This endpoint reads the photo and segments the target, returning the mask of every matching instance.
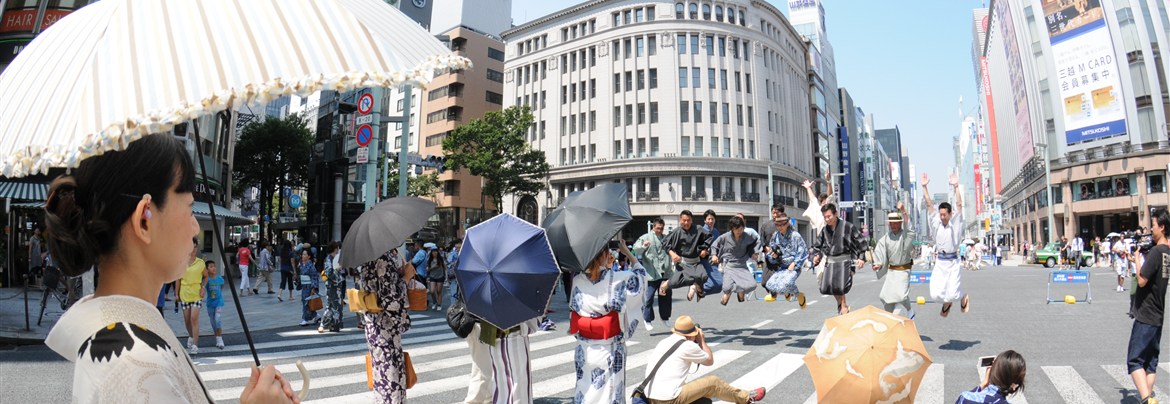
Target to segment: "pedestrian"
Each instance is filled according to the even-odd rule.
[[[428,308],[438,311],[442,311],[443,297],[443,291],[447,276],[447,269],[446,260],[439,248],[434,248],[429,250],[426,262],[427,270],[425,276],[428,282],[428,294],[431,304]]]
[[[472,366],[468,392],[463,404],[531,404],[533,400],[532,382],[530,376],[530,335],[538,329],[537,319],[533,318],[507,330],[502,330],[482,320],[477,321],[468,336],[464,338],[469,347]]]
[[[251,279],[255,274],[250,270],[254,269],[251,265],[252,257],[252,252],[249,246],[249,239],[242,239],[238,247],[236,255],[240,274],[241,281],[239,287],[241,296],[246,296],[250,288],[253,294],[258,294],[258,290],[251,287]]]
[[[897,211],[888,214],[888,220],[890,231],[878,240],[874,249],[874,261],[872,267],[878,274],[878,278],[885,278],[884,283],[879,295],[886,311],[892,313],[899,304],[903,306],[903,315],[911,319],[915,318],[915,313],[911,305],[909,294],[910,271],[913,266],[913,241],[916,235],[913,230],[913,226],[909,223],[904,204],[900,200],[897,205]]]
[[[290,240],[282,240],[281,246],[277,251],[276,258],[279,262],[281,278],[278,290],[278,301],[283,302],[284,291],[288,291],[288,300],[293,302],[293,291],[297,278],[294,272],[293,249]]]
[[[700,287],[704,295],[714,293],[721,292],[723,283],[722,271],[718,267],[718,265],[711,262],[711,256],[700,259],[708,278]],[[717,227],[717,216],[715,210],[709,209],[704,212],[704,223],[701,227],[712,235],[710,239],[712,243],[723,234]]]
[[[428,253],[423,242],[421,241],[415,241],[412,255],[411,264],[414,268],[418,277],[424,280],[427,279],[428,263],[427,261]]]
[[[1005,247],[1004,243],[1000,243],[995,245],[995,250],[994,252],[996,261],[995,266],[1002,266],[1002,260],[1004,252],[1003,251]]]
[[[831,203],[824,205],[821,209],[826,225],[818,234],[814,247],[816,254],[814,258],[815,264],[825,263],[823,275],[819,281],[820,291],[822,295],[833,295],[837,303],[838,313],[843,315],[849,313],[850,309],[847,303],[846,295],[851,289],[853,282],[853,276],[857,269],[864,265],[864,255],[868,247],[862,238],[858,229],[849,222],[841,220],[837,215],[837,207]]]
[[[1067,270],[1069,266],[1069,262],[1072,258],[1071,250],[1071,246],[1068,240],[1067,236],[1062,236],[1060,243],[1059,251],[1060,269],[1063,270]]]
[[[327,248],[328,253],[324,260],[324,270],[322,276],[325,288],[324,309],[318,329],[318,333],[323,333],[327,330],[334,332],[339,332],[343,325],[343,316],[341,302],[341,297],[344,292],[339,258],[341,247],[340,243],[332,241]]]
[[[799,232],[792,228],[790,219],[786,213],[780,212],[773,222],[777,231],[773,233],[769,243],[769,252],[766,258],[769,267],[777,268],[779,272],[775,274],[765,282],[765,288],[769,291],[771,297],[782,293],[787,301],[795,296],[801,309],[806,308],[806,298],[804,293],[800,292],[796,284],[796,280],[800,275],[808,260],[809,252],[807,244]]]
[[[635,241],[633,250],[639,261],[644,267],[647,274],[647,289],[643,306],[643,318],[647,332],[653,330],[654,312],[654,303],[657,299],[658,312],[663,326],[668,328],[672,312],[672,290],[668,284],[672,273],[670,257],[663,245],[665,221],[660,218],[655,218],[652,223],[651,231]]]
[[[448,281],[450,282],[451,296],[453,300],[458,296],[458,282],[455,273],[459,260],[461,245],[461,240],[457,239],[450,242],[446,258],[448,273]]]
[[[189,258],[190,262],[185,273],[177,283],[177,292],[181,301],[184,322],[188,336],[187,348],[192,356],[198,353],[199,327],[199,313],[205,293],[205,287],[207,280],[204,276],[206,269],[205,261],[197,255],[198,249],[197,239],[193,238]]]
[[[933,268],[930,281],[930,293],[933,300],[943,302],[940,314],[943,318],[948,316],[953,302],[961,299],[961,311],[965,313],[970,310],[970,296],[961,292],[961,270],[957,251],[964,225],[962,214],[962,199],[957,174],[950,174],[950,182],[955,194],[955,203],[954,208],[947,202],[942,202],[935,209],[928,190],[929,177],[924,173],[921,181],[925,202],[928,207],[929,231],[934,240],[937,259]]]
[[[627,399],[625,369],[628,358],[626,347],[626,340],[633,337],[639,325],[639,316],[646,287],[645,270],[628,249],[624,241],[619,241],[619,251],[602,248],[589,263],[585,271],[574,275],[572,296],[570,304],[570,334],[576,336],[575,366],[576,374],[575,403],[625,403]],[[611,270],[613,262],[619,252],[633,262],[632,270],[619,272]]]
[[[1026,373],[1026,362],[1020,354],[1012,350],[1008,350],[997,355],[981,378],[981,384],[977,387],[960,395],[955,404],[1009,404],[1008,397],[1024,389]]]
[[[30,277],[40,278],[43,286],[44,274],[44,263],[48,255],[47,250],[42,247],[43,239],[41,226],[36,226],[33,230],[33,234],[29,240],[29,253],[28,270]]]
[[[753,274],[747,263],[752,260],[756,247],[759,243],[758,236],[749,234],[745,231],[745,224],[741,216],[734,216],[729,221],[730,231],[721,235],[712,245],[711,263],[720,266],[724,276],[721,304],[726,305],[729,301],[732,294],[736,294],[737,300],[743,302],[747,294],[755,290],[758,286]]]
[[[1083,252],[1085,249],[1083,238],[1078,234],[1074,234],[1071,244],[1070,251],[1070,257],[1072,261],[1072,266],[1077,270],[1081,269],[1083,257]]]
[[[273,289],[272,272],[274,271],[273,256],[271,249],[271,245],[265,241],[261,241],[259,244],[258,263],[258,278],[255,285],[258,291],[260,284],[267,284],[267,294],[275,294]]]
[[[224,305],[224,301],[222,295],[222,287],[225,282],[223,277],[219,275],[216,262],[209,260],[205,262],[206,267],[205,300],[204,304],[208,315],[211,327],[214,332],[216,340],[216,347],[222,350],[225,346],[222,337],[222,323],[221,312]]]
[[[775,274],[781,268],[771,265],[767,255],[772,253],[770,245],[770,241],[778,230],[775,221],[784,211],[784,206],[780,203],[776,203],[771,207],[769,218],[761,223],[759,231],[764,260],[764,267],[761,280],[761,284],[766,285],[773,274]],[[765,297],[765,301],[775,301],[777,294],[771,292]]]
[[[708,256],[710,246],[712,242],[711,234],[705,229],[695,226],[693,222],[693,214],[688,210],[680,211],[679,220],[680,226],[672,231],[663,242],[664,247],[667,251],[675,268],[668,282],[668,287],[674,289],[690,286],[687,296],[688,301],[696,298],[700,299],[705,295],[702,286],[708,279],[708,274],[700,261]]]
[[[1145,259],[1137,276],[1137,287],[1134,294],[1133,309],[1134,321],[1128,345],[1127,360],[1128,371],[1133,379],[1142,404],[1157,402],[1151,399],[1156,376],[1164,318],[1165,300],[1167,289],[1167,280],[1170,275],[1170,240],[1170,213],[1162,209],[1155,212],[1151,220],[1154,246],[1145,254]]]
[[[808,218],[813,240],[816,240],[817,236],[826,225],[822,209],[825,204],[835,203],[835,199],[829,199],[833,197],[832,187],[831,174],[826,173],[826,179],[828,186],[828,192],[822,193],[818,195],[814,193],[813,188],[814,183],[810,180],[805,180],[802,185],[806,191],[809,201],[809,207],[804,211],[803,215]],[[826,263],[821,261],[811,262],[815,267],[815,273],[819,284],[822,280]]]
[[[302,305],[302,320],[299,325],[304,326],[310,325],[319,320],[316,312],[310,309],[310,300],[318,294],[320,284],[319,280],[320,274],[314,261],[312,253],[310,249],[304,248],[301,251],[301,261],[298,269],[298,273],[300,277]]]
[[[142,402],[163,400],[188,403],[206,403],[212,401],[189,356],[170,327],[152,306],[162,285],[182,278],[191,259],[192,240],[199,232],[199,224],[192,213],[194,170],[189,156],[182,143],[173,136],[159,134],[129,142],[123,151],[110,151],[81,161],[78,167],[51,183],[45,206],[46,242],[56,254],[59,268],[65,276],[81,276],[100,263],[102,281],[92,295],[86,296],[60,317],[46,338],[46,345],[72,364],[72,402]],[[273,366],[266,366],[262,372],[253,366],[252,375],[239,398],[241,403],[293,403],[292,388]]]
[[[377,297],[378,306],[383,310],[377,313],[366,312],[362,315],[365,335],[371,351],[375,403],[382,404],[388,403],[397,404],[406,403],[406,370],[401,338],[411,327],[411,321],[408,313],[407,288],[404,276],[405,262],[401,259],[388,254],[357,269],[361,280],[360,285],[363,290],[374,292]]]
[[[715,363],[714,355],[705,338],[705,332],[686,315],[679,317],[676,321],[671,334],[657,344],[650,358],[657,358],[655,367],[646,366],[646,379],[643,383],[645,396],[651,404],[686,404],[702,402],[710,402],[715,399],[742,404],[752,403],[760,401],[765,397],[765,388],[761,387],[748,391],[733,387],[717,376],[706,376],[690,382],[686,382],[692,367],[711,366]]]
[[[1120,293],[1126,290],[1124,286],[1125,280],[1129,275],[1129,252],[1125,247],[1124,243],[1120,242],[1120,236],[1116,236],[1111,243],[1112,247],[1111,262],[1117,276],[1117,285],[1116,292]]]
[[[1112,246],[1114,245],[1113,241],[1117,239],[1115,238],[1111,239],[1108,235],[1100,244],[1100,261],[1102,262],[1102,266],[1109,267],[1113,266],[1113,253]]]

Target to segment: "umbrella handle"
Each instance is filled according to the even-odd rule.
[[[301,375],[303,382],[302,388],[298,394],[299,400],[304,401],[310,389],[310,378],[307,370],[303,364],[299,359],[296,363],[298,370]]]

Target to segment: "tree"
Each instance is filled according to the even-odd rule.
[[[297,188],[306,187],[310,178],[309,164],[312,151],[313,135],[306,118],[298,114],[282,118],[270,118],[260,121],[252,121],[244,127],[237,142],[234,162],[233,187],[236,194],[241,195],[243,190],[254,187],[259,190],[261,225],[261,234],[268,234],[267,224],[262,220],[263,216],[272,214],[274,196],[279,197],[278,207],[283,204],[283,195],[280,191],[286,187]]]
[[[532,149],[527,140],[527,135],[533,123],[533,116],[527,106],[509,108],[502,111],[490,112],[483,117],[456,128],[443,140],[442,147],[447,158],[446,167],[456,170],[468,169],[472,175],[481,176],[485,181],[483,194],[492,198],[493,203],[500,207],[504,194],[533,195],[544,189],[550,168],[543,151]]]
[[[414,176],[407,176],[408,186],[407,192],[409,196],[421,197],[425,198],[430,197],[437,193],[440,186],[437,172],[432,172]],[[397,167],[388,173],[388,188],[387,186],[388,197],[393,197],[397,196],[398,188],[398,181]]]

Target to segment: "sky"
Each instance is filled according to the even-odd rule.
[[[833,46],[839,86],[847,89],[857,105],[867,114],[873,114],[876,129],[899,127],[918,176],[927,171],[935,184],[945,184],[948,170],[954,166],[953,137],[959,134],[962,120],[959,99],[963,99],[962,112],[971,113],[977,104],[977,89],[971,57],[972,31],[972,10],[983,6],[980,0],[908,0],[895,2],[862,0],[825,0],[827,38]],[[574,0],[513,0],[513,23],[519,25],[579,3]],[[768,0],[787,16],[786,1]]]

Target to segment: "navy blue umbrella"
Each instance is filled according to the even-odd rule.
[[[510,214],[502,214],[468,229],[465,235],[459,261],[455,271],[467,309],[470,313],[499,328],[505,330],[544,314],[550,300],[554,286],[560,273],[544,230]]]

